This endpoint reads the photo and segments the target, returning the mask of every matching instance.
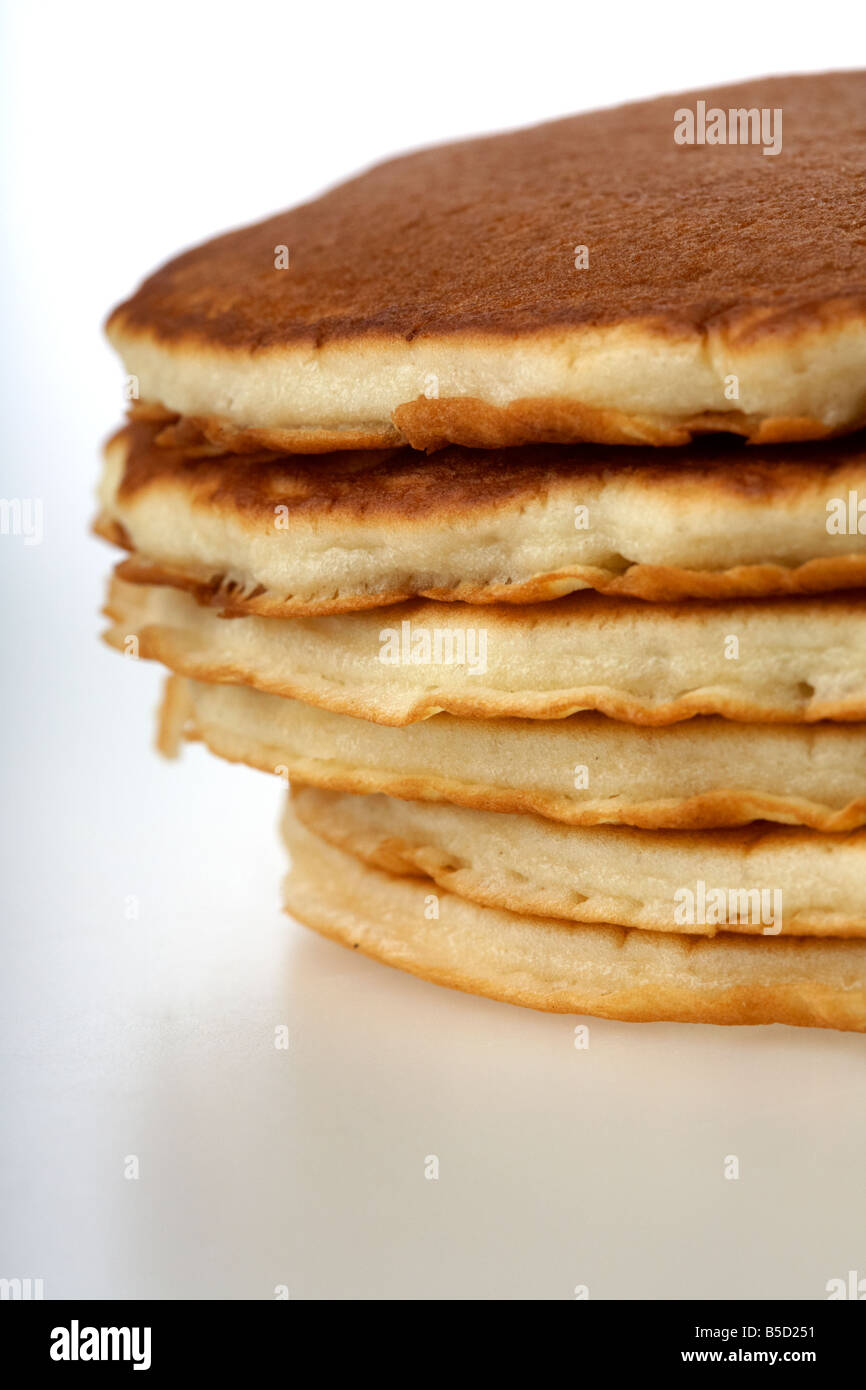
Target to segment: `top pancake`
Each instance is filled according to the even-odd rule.
[[[594,112],[508,134],[425,150],[384,163],[308,204],[190,250],[155,273],[109,320],[108,330],[144,400],[192,420],[217,442],[237,450],[265,447],[308,451],[407,442],[416,447],[511,445],[530,441],[680,444],[697,432],[722,429],[769,443],[850,431],[866,421],[866,219],[861,186],[866,137],[866,74],[833,73],[758,80]],[[767,155],[762,144],[676,144],[676,114],[701,102],[724,112],[781,112],[781,150]],[[587,247],[588,266],[575,268],[577,246]],[[289,268],[276,269],[279,247],[288,248]]]

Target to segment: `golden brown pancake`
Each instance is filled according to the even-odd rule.
[[[473,718],[559,719],[586,709],[639,725],[660,726],[714,713],[739,722],[793,723],[866,720],[866,592],[773,600],[641,605],[584,592],[548,605],[475,607],[420,600],[382,611],[309,618],[225,617],[176,587],[128,583],[114,577],[104,612],[113,620],[104,637],[116,649],[160,661],[174,671],[204,681],[240,684],[386,725],[410,724],[442,712]]]
[[[107,446],[98,531],[134,552],[124,577],[183,586],[228,611],[275,616],[328,614],[382,606],[418,595],[477,603],[529,603],[587,588],[631,598],[669,600],[815,592],[866,585],[866,494],[866,435],[830,442],[745,449],[739,442],[709,440],[675,452],[581,446],[483,450],[447,449],[428,459],[412,450],[363,451],[318,457],[218,455],[158,445],[159,424],[138,422],[117,433]],[[848,504],[862,498],[863,516]]]
[[[723,931],[737,934],[839,937],[866,937],[866,830],[834,836],[807,829],[756,824],[741,828],[685,831],[563,826],[538,816],[496,813],[441,803],[420,802],[301,786],[293,787],[294,813],[316,835],[373,865],[398,874],[425,874],[441,887],[486,906],[583,923],[608,923],[651,931],[706,935]]]
[[[188,417],[227,448],[274,447],[307,452],[405,441],[422,449],[453,442],[481,448],[534,441],[681,444],[698,432],[721,429],[769,443],[846,432],[866,422],[866,213],[862,193],[866,78],[861,71],[770,78],[634,103],[496,136],[443,145],[387,161],[306,204],[187,251],[156,272],[109,318],[108,334],[138,382],[141,399]],[[726,143],[677,143],[685,110],[697,117],[699,102],[723,113]]]
[[[635,1021],[678,1021],[734,1025],[780,1023],[866,1032],[866,941],[720,934],[710,939],[602,926],[582,926],[480,906],[434,886],[430,879],[400,876],[369,866],[301,826],[289,804],[283,834],[293,862],[283,890],[286,911],[328,937],[377,960],[440,985],[536,1009]]]
[[[164,705],[160,747],[172,756],[180,738],[202,739],[215,754],[291,780],[332,790],[382,794],[410,800],[444,802],[482,810],[536,814],[571,826],[626,825],[652,829],[689,829],[743,825],[758,819],[840,832],[866,825],[866,739],[863,726],[823,723],[814,727],[738,724],[715,718],[699,719],[658,731],[617,723],[591,713],[554,721],[458,719],[444,713],[404,728],[391,728],[245,687],[208,684],[171,676],[171,695]]]

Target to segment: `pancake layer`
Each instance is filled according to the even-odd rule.
[[[419,595],[445,600],[526,604],[589,588],[609,594],[656,601],[818,592],[866,584],[866,435],[837,443],[751,450],[717,441],[666,454],[592,447],[475,451],[450,449],[428,460],[410,450],[370,451],[318,458],[212,456],[158,445],[159,425],[140,421],[119,432],[107,445],[98,532],[134,552],[126,576],[183,586],[230,611],[275,616],[329,614],[387,605]]]
[[[605,926],[580,926],[483,907],[448,892],[434,891],[430,880],[401,877],[367,865],[306,829],[288,806],[283,833],[293,862],[283,890],[286,911],[330,938],[382,962],[441,985],[541,1010],[585,1014],[631,1021],[671,1021],[728,1024],[785,1023],[866,1032],[866,941],[719,935],[711,939],[679,936]]]
[[[425,874],[441,887],[486,906],[586,923],[611,923],[646,930],[711,936],[720,930],[737,934],[848,937],[866,935],[866,831],[835,837],[809,830],[757,825],[742,829],[686,832],[562,826],[537,818],[302,787],[294,789],[293,803],[296,816],[318,836],[370,864],[396,874]]]
[[[516,445],[527,441],[680,444],[699,431],[724,429],[766,442],[815,437],[852,429],[866,421],[866,219],[862,197],[864,75],[854,72],[774,78],[644,101],[506,134],[428,149],[384,163],[303,206],[188,250],[158,271],[108,321],[109,336],[140,385],[141,397],[199,421],[221,443],[305,450],[408,441],[415,447]],[[725,141],[677,142],[685,111],[697,116],[699,102],[724,117]],[[760,127],[765,110],[774,130]]]
[[[404,725],[444,712],[470,718],[558,719],[586,709],[642,726],[663,726],[699,715],[718,714],[735,721],[809,723],[826,720],[866,720],[866,596],[860,591],[814,599],[637,605],[588,593],[533,607],[448,605],[424,600],[386,610],[318,618],[223,617],[172,586],[130,583],[114,578],[105,610],[113,622],[105,638],[122,651],[134,635],[139,656],[158,659],[176,672],[201,680],[242,684],[383,724]]]
[[[677,829],[743,825],[761,819],[839,832],[866,824],[866,741],[861,725],[812,727],[738,725],[712,717],[658,731],[617,723],[591,713],[551,722],[464,720],[443,714],[399,730],[242,687],[180,681],[175,700],[180,733],[203,740],[215,754],[300,782],[339,791],[379,793],[410,800],[441,802],[490,811],[532,813],[573,826],[614,825]]]

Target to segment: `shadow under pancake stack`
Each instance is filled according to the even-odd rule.
[[[109,584],[107,641],[169,668],[159,744],[170,755],[184,738],[291,782],[282,830],[293,863],[284,889],[287,912],[338,942],[437,983],[538,1009],[628,1019],[866,1029],[866,214],[859,186],[866,149],[864,73],[779,78],[641,103],[395,158],[301,207],[195,248],[163,267],[109,317],[108,332],[129,373],[130,419],[107,445],[96,531],[126,552]],[[682,114],[703,103],[727,138],[689,142]],[[774,149],[754,140],[762,112],[774,113]]]

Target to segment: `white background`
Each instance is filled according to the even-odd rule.
[[[42,1277],[47,1296],[272,1298],[279,1283],[295,1298],[569,1299],[585,1283],[592,1298],[824,1297],[827,1279],[865,1270],[863,1038],[811,1031],[591,1023],[589,1051],[573,1048],[575,1022],[453,994],[377,966],[309,934],[279,914],[278,782],[189,750],[180,764],[162,764],[150,747],[159,673],[101,648],[97,613],[112,554],[87,536],[100,440],[121,416],[121,370],[100,339],[100,319],[156,263],[193,241],[303,199],[355,169],[405,147],[646,95],[772,72],[864,64],[863,20],[854,5],[633,5],[313,4],[19,3],[6,8],[3,44],[2,496],[44,498],[47,531],[40,547],[2,536],[3,713],[2,1187],[0,1277]],[[425,1156],[440,1157],[440,1181],[424,1180]],[[724,1180],[725,1156],[739,1156],[741,1179]],[[290,1027],[289,1052],[273,1047],[278,1024]],[[124,1179],[126,1155],[139,1157],[140,1180]],[[140,899],[140,919],[125,919],[128,895]]]

